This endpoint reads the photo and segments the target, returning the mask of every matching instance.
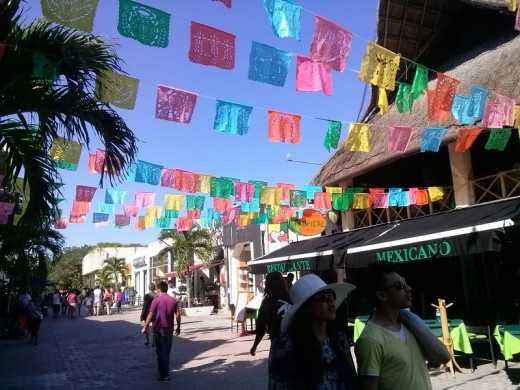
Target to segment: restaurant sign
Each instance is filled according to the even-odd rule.
[[[452,249],[450,244],[447,240],[430,244],[416,245],[398,249],[392,249],[384,251],[376,251],[376,257],[377,261],[397,262],[405,262],[430,259],[437,257],[443,257],[450,256]]]
[[[317,235],[321,233],[325,230],[327,224],[326,220],[322,214],[315,210],[309,209],[305,209],[301,218],[297,219],[288,219],[288,228],[297,234],[305,236],[310,236]]]
[[[287,272],[302,271],[306,271],[311,270],[311,260],[298,260],[300,261],[281,262],[269,264],[266,264],[266,273],[274,272],[276,271],[284,273]]]
[[[138,268],[146,266],[146,261],[145,256],[141,256],[141,257],[134,259],[133,260],[133,266],[134,268]]]

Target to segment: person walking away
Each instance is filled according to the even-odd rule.
[[[70,318],[74,319],[76,315],[76,311],[78,304],[78,298],[75,290],[71,290],[67,296],[67,301],[69,306],[69,310]]]
[[[206,283],[203,276],[200,276],[199,281],[199,299],[202,305],[203,304],[205,303],[206,291]]]
[[[450,355],[446,347],[431,333],[426,325],[419,317],[408,311],[412,304],[412,288],[408,285],[403,277],[396,272],[391,264],[387,262],[378,262],[370,265],[367,270],[367,289],[375,309],[363,330],[355,345],[355,352],[357,360],[360,389],[432,389],[427,367],[425,361],[441,364],[449,361]]]
[[[19,310],[20,314],[24,314],[27,315],[28,310],[30,302],[32,302],[32,300],[31,296],[28,292],[27,290],[24,290],[20,296],[18,301],[19,303]]]
[[[115,296],[117,311],[118,314],[122,314],[122,306],[123,294],[119,289],[117,292],[116,290]]]
[[[37,345],[38,338],[38,334],[41,323],[43,316],[40,309],[36,305],[35,303],[31,301],[27,309],[28,323],[28,331],[30,335],[30,339],[29,344],[34,343],[32,344]]]
[[[105,304],[106,312],[107,315],[111,315],[111,311],[113,300],[113,295],[110,288],[107,288],[107,290],[104,295],[103,298]]]
[[[53,294],[52,296],[53,314],[53,319],[57,319],[59,315],[60,311],[60,295],[58,290],[56,289]]]
[[[93,299],[91,290],[88,290],[85,297],[85,302],[86,310],[85,317],[90,316],[92,316],[92,309]]]
[[[263,338],[267,330],[271,344],[281,332],[281,324],[283,317],[291,305],[286,283],[283,275],[279,272],[271,272],[266,275],[265,282],[264,297],[258,312],[258,317],[256,323],[256,334],[254,342],[250,352],[251,356],[255,356],[257,347]]]
[[[290,295],[293,304],[283,318],[281,326],[281,334],[272,343],[268,365],[268,389],[341,389],[348,390],[357,388],[356,374],[346,333],[336,321],[336,309],[351,291],[355,289],[353,285],[345,283],[334,283],[328,285],[316,275],[310,273],[300,278],[291,288]]]
[[[141,314],[140,319],[141,322],[145,322],[149,312],[150,312],[151,303],[155,299],[157,295],[155,291],[156,291],[156,287],[153,283],[149,285],[149,291],[144,297],[143,301],[143,305]],[[148,346],[149,344],[149,337],[150,329],[152,330],[152,347],[155,347],[155,343],[153,337],[153,325],[151,328],[149,327],[145,333],[146,340],[145,345]],[[153,317],[151,323],[153,323]]]
[[[61,307],[61,315],[64,316],[67,314],[67,305],[68,307],[67,298],[67,294],[66,292],[62,292],[60,299]]]
[[[101,299],[101,290],[99,287],[99,286],[94,289],[93,294],[94,316],[98,316],[102,313],[100,313]]]
[[[160,375],[159,380],[167,382],[170,381],[169,370],[169,363],[171,348],[173,340],[174,319],[176,319],[177,326],[175,331],[175,335],[179,335],[181,330],[181,311],[177,299],[172,297],[167,294],[168,287],[166,282],[162,281],[157,284],[160,292],[158,296],[152,301],[150,309],[141,332],[146,333],[149,324],[154,317],[153,328],[158,368]]]

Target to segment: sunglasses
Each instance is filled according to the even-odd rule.
[[[312,300],[316,302],[327,302],[329,299],[329,297],[332,297],[332,300],[336,301],[336,294],[334,290],[324,290],[317,293],[312,296]]]
[[[406,287],[411,287],[406,283],[407,282],[403,279],[388,287],[383,288],[383,291],[394,288],[399,291],[403,291]]]

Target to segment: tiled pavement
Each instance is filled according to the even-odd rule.
[[[223,314],[195,317],[183,317],[182,334],[174,339],[171,362],[171,383],[161,383],[157,381],[155,354],[153,348],[144,346],[144,336],[140,335],[139,317],[140,309],[128,309],[121,315],[80,318],[74,320],[63,318],[56,320],[47,317],[41,324],[39,346],[28,345],[28,340],[0,340],[0,389],[147,389],[153,386],[169,387],[174,389],[204,386],[215,390],[224,389],[265,389],[267,382],[267,359],[269,340],[262,341],[254,358],[249,353],[254,335],[239,337],[231,325],[229,316]],[[504,362],[500,361],[496,370],[488,363],[481,363],[473,374],[466,368],[464,374],[457,373],[454,377],[444,372],[432,376],[433,389],[520,389],[520,363],[511,363],[507,373],[504,369]],[[461,367],[468,368],[468,360],[460,358]]]

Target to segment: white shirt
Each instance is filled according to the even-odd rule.
[[[169,287],[167,291],[167,294],[173,297],[176,297],[177,291],[177,289],[172,287],[171,288]]]
[[[93,292],[94,296],[94,304],[100,304],[101,290],[99,288],[95,288]]]

